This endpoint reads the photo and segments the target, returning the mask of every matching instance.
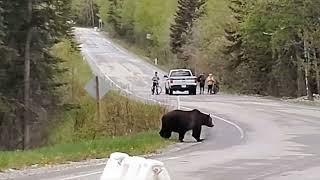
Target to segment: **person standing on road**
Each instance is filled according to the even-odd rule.
[[[156,93],[158,96],[159,92],[158,94],[158,88],[157,87],[159,83],[160,77],[159,79],[158,74],[156,71],[155,74],[153,78],[152,79],[153,83],[152,90],[152,94],[153,96],[156,89]]]
[[[212,74],[209,74],[209,75],[206,80],[208,85],[208,94],[213,94],[213,85],[215,84],[215,80]]]
[[[205,74],[203,73],[202,72],[198,78],[198,80],[200,87],[200,94],[204,93],[202,94],[204,94],[205,81],[206,81]]]

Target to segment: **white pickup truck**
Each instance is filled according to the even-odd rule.
[[[165,86],[165,90],[166,94],[168,94],[172,95],[173,93],[173,91],[188,91],[189,93],[189,95],[196,95],[197,82],[197,78],[193,75],[191,70],[187,69],[171,69],[168,76],[167,75],[163,76],[166,78]]]

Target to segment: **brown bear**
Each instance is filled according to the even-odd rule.
[[[195,109],[191,111],[176,110],[169,112],[162,117],[162,127],[159,133],[161,137],[166,138],[170,138],[172,132],[175,132],[179,134],[179,139],[182,143],[186,132],[190,130],[192,130],[192,136],[198,141],[196,142],[200,142],[204,139],[200,139],[201,129],[202,125],[208,126],[209,127],[213,127],[214,125],[211,117],[207,114],[205,114],[196,109]]]

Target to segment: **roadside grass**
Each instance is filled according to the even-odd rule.
[[[173,141],[163,139],[159,137],[157,129],[135,134],[127,136],[111,137],[101,137],[94,140],[84,140],[73,143],[60,144],[41,148],[33,150],[24,151],[20,151],[0,152],[0,171],[2,171],[10,168],[17,169],[33,165],[47,165],[60,163],[64,163],[70,161],[76,161],[92,159],[106,158],[113,152],[125,152],[131,155],[140,155],[152,153],[156,152],[157,149],[163,148],[172,143]]]
[[[147,104],[141,101],[133,100],[128,97],[122,95],[116,91],[109,92],[101,101],[101,117],[99,121],[96,117],[96,102],[94,98],[90,97],[84,89],[85,84],[93,77],[89,66],[82,58],[79,52],[73,48],[73,44],[70,41],[66,40],[54,46],[51,52],[64,61],[63,67],[70,69],[64,76],[58,77],[61,81],[66,82],[65,86],[61,88],[62,100],[68,107],[57,111],[54,120],[52,120],[49,127],[50,131],[46,146],[26,151],[0,151],[0,170],[4,170],[10,168],[20,168],[36,164],[42,165],[51,164],[62,163],[70,161],[76,161],[99,158],[105,158],[111,153],[117,151],[125,152],[134,155],[151,153],[172,143],[161,138],[158,133],[160,125],[161,116],[168,111],[168,108],[157,104]]]
[[[318,94],[314,94],[314,100],[312,101],[308,100],[307,97],[308,96],[305,96],[297,98],[281,98],[281,100],[289,103],[304,105],[309,106],[316,106],[320,107],[320,95]]]
[[[84,89],[84,87],[88,80],[93,77],[90,71],[90,68],[85,61],[83,61],[79,52],[73,50],[70,41],[65,41],[53,47],[53,53],[65,61],[64,66],[74,70],[70,75],[62,77],[67,82],[71,82],[61,91],[65,91],[64,96],[65,103],[71,103],[77,107],[69,111],[65,111],[57,117],[58,121],[53,124],[53,130],[51,134],[49,143],[54,144],[75,142],[84,139],[94,139],[101,136],[108,137],[127,135],[155,129],[160,127],[160,120],[162,115],[167,112],[167,107],[164,107],[157,104],[147,104],[141,101],[133,100],[128,97],[121,95],[116,91],[109,92],[101,101],[101,117],[99,121],[96,117],[96,102],[94,98],[90,97]]]

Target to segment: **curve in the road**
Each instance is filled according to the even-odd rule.
[[[182,96],[180,107],[191,108],[195,107],[204,112],[214,112],[217,128],[212,128],[210,135],[203,143],[188,143],[178,144],[178,149],[182,146],[181,150],[166,153],[157,157],[152,158],[163,160],[174,180],[203,180],[207,179],[244,180],[284,180],[286,176],[293,180],[318,180],[320,176],[320,146],[318,142],[320,129],[320,109],[298,105],[294,105],[264,98],[246,96],[222,95],[214,96]],[[147,102],[166,104],[175,103],[175,98],[163,95],[150,97],[150,93],[148,89],[149,79],[157,69],[150,64],[141,60],[118,48],[109,40],[97,32],[87,29],[83,29],[77,34],[84,46],[84,55],[89,58],[89,64],[94,65],[95,72],[101,73],[121,91],[140,99],[148,100]],[[80,179],[85,180],[99,179],[99,172],[103,171],[104,164],[96,164],[85,168],[77,167],[54,173],[50,172],[37,176],[26,177],[18,179],[29,180],[41,179],[60,180]],[[124,88],[128,83],[133,86],[133,91]],[[189,144],[189,148],[183,148],[185,144]],[[233,119],[238,123],[232,123]]]
[[[165,105],[169,106],[173,104],[164,103],[158,100],[151,98],[147,98],[135,94],[131,91],[122,87],[110,78],[107,73],[104,73],[103,71],[94,59],[89,53],[84,54],[89,57],[94,64],[104,76],[110,82],[114,85],[120,90],[126,93],[134,96],[140,99],[145,100],[152,101],[158,103],[162,105]],[[244,131],[240,126],[235,123],[218,116],[215,115],[209,112],[204,112],[208,114],[209,114],[213,117],[215,117],[215,118],[225,122],[233,126],[239,131],[240,135],[240,139],[243,139],[245,135]],[[182,108],[186,109],[187,110],[192,110],[192,108],[182,106]],[[119,48],[118,48],[115,46],[118,51],[124,52]],[[160,72],[161,71],[158,67],[154,66],[154,68],[158,68]]]

